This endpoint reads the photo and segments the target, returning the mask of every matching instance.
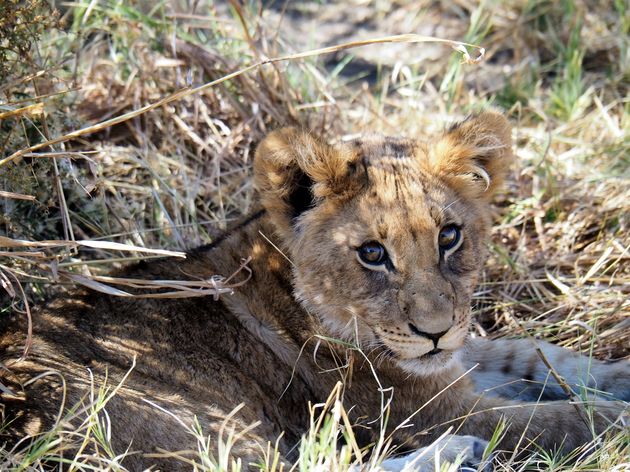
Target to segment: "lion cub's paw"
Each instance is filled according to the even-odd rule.
[[[432,472],[439,469],[440,464],[447,462],[460,464],[458,471],[469,472],[480,470],[484,472],[491,472],[493,468],[491,462],[483,463],[483,454],[488,443],[482,439],[472,436],[447,435],[430,446],[419,449],[407,455],[385,460],[381,465],[381,469],[385,472]]]

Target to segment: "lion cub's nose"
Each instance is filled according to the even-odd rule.
[[[447,330],[435,333],[430,333],[419,330],[416,326],[410,323],[408,325],[412,333],[430,340],[433,342],[435,348],[437,348],[439,339],[448,332],[448,328]]]

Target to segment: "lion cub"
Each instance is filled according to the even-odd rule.
[[[594,438],[580,411],[585,409],[565,401],[565,389],[555,383],[529,341],[481,341],[468,339],[471,296],[484,261],[490,225],[489,199],[501,184],[512,159],[510,128],[504,117],[488,112],[471,118],[428,141],[371,137],[333,147],[306,132],[286,128],[270,134],[258,147],[254,167],[261,208],[214,243],[191,251],[187,259],[140,263],[121,272],[128,277],[164,279],[207,279],[216,274],[232,274],[250,256],[251,278],[231,296],[178,299],[139,299],[117,298],[85,290],[54,300],[35,316],[35,339],[27,360],[19,360],[25,332],[16,322],[0,335],[0,360],[7,368],[1,381],[19,392],[18,397],[2,398],[6,423],[0,434],[9,444],[52,427],[60,410],[85,399],[93,382],[117,382],[127,373],[135,356],[137,364],[107,407],[116,451],[137,450],[123,463],[135,471],[152,465],[168,471],[185,465],[143,455],[160,450],[178,451],[195,449],[195,441],[177,421],[191,424],[196,415],[205,432],[215,439],[225,417],[240,403],[244,405],[232,419],[240,430],[258,421],[231,451],[245,465],[257,462],[267,442],[278,443],[285,462],[297,461],[295,447],[309,424],[308,402],[321,403],[340,379],[345,380],[343,400],[357,427],[355,433],[364,446],[378,438],[381,386],[393,390],[388,423],[389,432],[419,409],[407,427],[395,431],[394,442],[409,451],[430,443],[452,426],[457,433],[448,449],[452,457],[463,451],[470,462],[477,460],[502,417],[508,425],[499,448],[509,450],[532,441],[544,448],[570,450]],[[571,386],[593,387],[601,398],[630,399],[630,368],[626,362],[608,365],[544,344],[545,355]],[[619,403],[601,401],[592,417],[598,434],[623,411]],[[384,469],[397,470],[405,466],[405,457],[385,462]],[[542,398],[556,400],[534,403],[522,402]]]

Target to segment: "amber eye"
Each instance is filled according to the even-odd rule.
[[[453,225],[447,225],[440,230],[438,237],[438,244],[441,251],[446,251],[455,247],[459,242],[461,238],[461,231],[457,226]]]
[[[379,265],[384,263],[387,257],[387,253],[385,249],[381,244],[377,242],[371,241],[372,242],[367,242],[360,246],[357,250],[360,260],[366,264],[371,265]]]

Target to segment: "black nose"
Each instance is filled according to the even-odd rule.
[[[448,332],[448,330],[436,333],[428,333],[420,330],[412,324],[410,322],[408,325],[412,333],[430,340],[433,342],[435,348],[437,348],[438,342],[441,337]]]

